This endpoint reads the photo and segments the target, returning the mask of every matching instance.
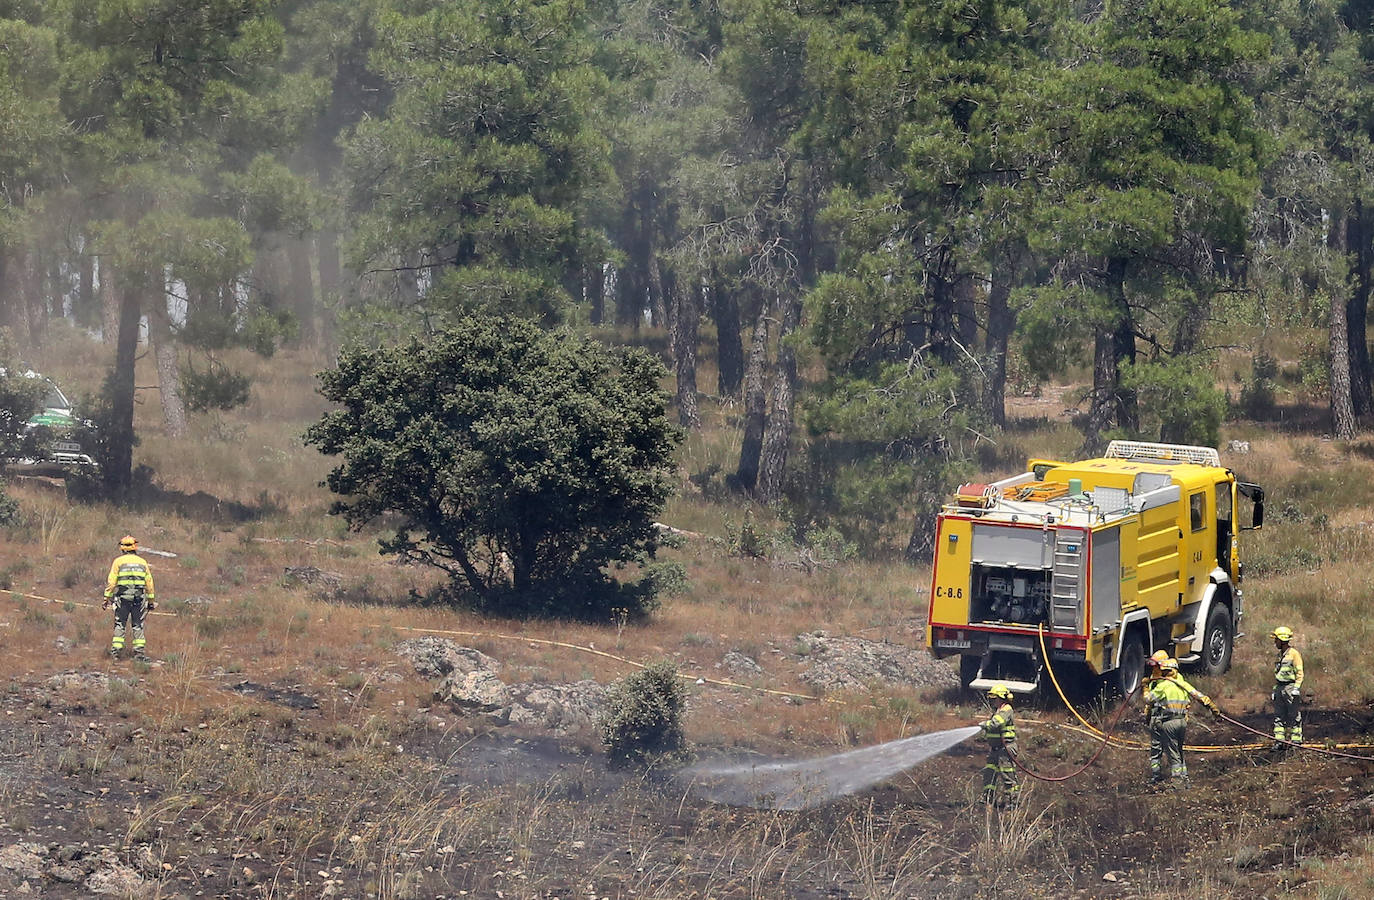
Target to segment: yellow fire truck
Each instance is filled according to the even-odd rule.
[[[1243,617],[1239,532],[1263,526],[1264,491],[1223,467],[1214,448],[1114,440],[1103,457],[1076,462],[1030,460],[1027,472],[989,484],[965,484],[939,515],[926,643],[937,658],[959,654],[962,685],[980,690],[1002,681],[1014,692],[1029,693],[1039,689],[1045,647],[1056,670],[1104,676],[1124,695],[1137,690],[1148,655],[1161,648],[1207,675],[1227,671]],[[1238,515],[1248,510],[1250,520],[1243,525]]]

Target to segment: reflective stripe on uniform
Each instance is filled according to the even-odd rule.
[[[1294,649],[1290,647],[1280,653],[1275,665],[1275,680],[1280,684],[1301,683],[1303,675],[1303,666],[1300,654]]]
[[[1013,708],[1009,703],[1003,703],[992,717],[982,725],[984,739],[991,740],[1014,741],[1016,737]]]

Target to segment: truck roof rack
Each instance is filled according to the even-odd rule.
[[[1114,440],[1109,443],[1104,458],[1147,460],[1166,462],[1183,462],[1219,468],[1221,464],[1218,452],[1214,448],[1123,440]]]

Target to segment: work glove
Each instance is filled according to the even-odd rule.
[[[1288,684],[1283,689],[1286,696],[1292,699],[1300,699],[1301,695],[1301,689],[1295,684]]]
[[[157,603],[152,600],[148,600],[146,606],[147,610],[151,611],[157,609]]]
[[[108,610],[111,605],[111,598],[105,597],[102,601],[101,605],[103,610]]]

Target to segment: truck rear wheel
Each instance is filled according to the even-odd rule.
[[[959,668],[960,670],[960,688],[964,690],[969,690],[970,682],[974,680],[977,676],[981,661],[981,656],[961,655]]]
[[[1128,635],[1122,647],[1119,668],[1109,676],[1111,687],[1118,692],[1121,697],[1126,698],[1131,696],[1139,689],[1143,675],[1146,653],[1145,643],[1140,633],[1136,631]]]
[[[1229,607],[1219,603],[1214,605],[1208,616],[1204,634],[1199,671],[1206,675],[1221,675],[1229,669],[1233,650],[1233,629]]]

